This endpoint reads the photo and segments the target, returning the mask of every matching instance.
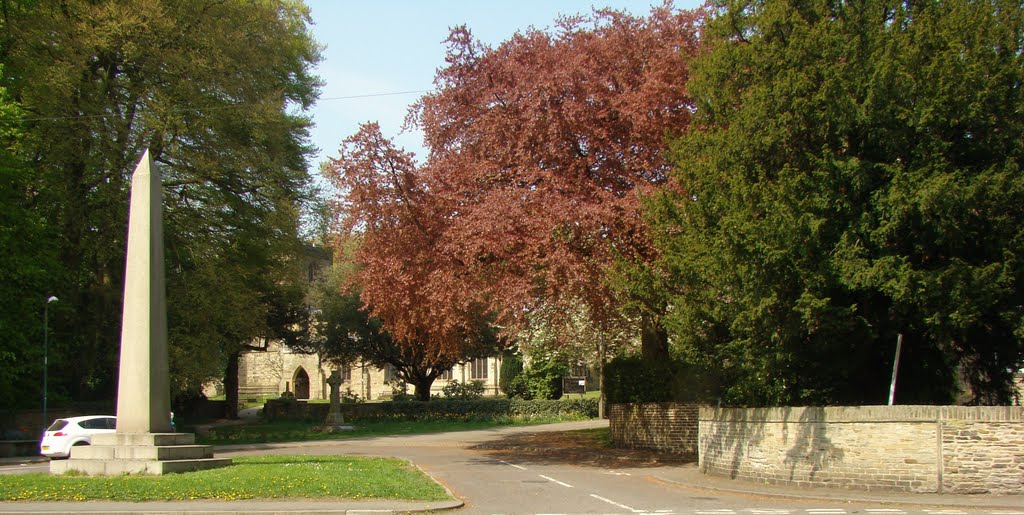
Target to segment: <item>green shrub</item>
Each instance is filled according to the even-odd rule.
[[[512,393],[507,395],[528,400],[532,399],[549,400],[559,399],[562,395],[562,378],[568,371],[568,367],[564,364],[549,356],[537,356],[522,373],[510,382],[509,389]]]
[[[392,392],[392,400],[398,402],[408,402],[416,400],[415,395],[407,393],[407,384],[403,381],[398,381],[391,384]]]
[[[361,419],[378,420],[433,420],[437,419],[469,421],[474,420],[490,420],[504,418],[546,419],[581,418],[594,418],[598,415],[597,399],[535,400],[529,401],[518,399],[491,399],[469,400],[437,399],[427,402],[390,402],[374,405],[373,411],[367,410],[361,413]]]
[[[506,394],[509,398],[517,398],[526,400],[530,400],[533,398],[529,388],[529,379],[526,375],[521,373],[509,382],[507,386],[504,390]]]
[[[482,381],[469,381],[461,384],[458,380],[450,380],[442,389],[442,393],[445,398],[467,400],[478,399],[482,397],[485,390],[484,385]]]
[[[594,398],[579,398],[556,400],[534,400],[485,398],[473,400],[461,400],[436,398],[428,402],[345,403],[340,406],[346,420],[359,421],[431,421],[435,420],[466,421],[500,421],[508,419],[539,419],[550,420],[594,418],[598,415],[598,400]],[[265,420],[270,422],[303,421],[321,424],[328,412],[329,404],[296,402],[273,399],[267,401],[263,412]]]
[[[715,376],[707,371],[678,360],[647,361],[638,356],[619,356],[606,364],[604,373],[606,398],[609,403],[678,402],[714,402],[719,394],[719,382]]]
[[[516,354],[509,352],[504,355],[501,366],[499,380],[499,389],[509,397],[515,396],[510,388],[512,382],[522,374],[524,367],[521,358]]]

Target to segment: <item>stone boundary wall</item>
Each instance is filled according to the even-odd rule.
[[[893,490],[926,493],[971,493],[1024,494],[1024,407],[888,406],[859,407],[807,407],[744,409],[701,407],[699,413],[699,467],[705,473],[765,483],[807,486],[828,486],[870,490]]]
[[[676,454],[696,456],[698,447],[698,424],[699,406],[691,404],[659,403],[646,403],[642,404],[611,404],[608,408],[612,440],[615,446],[620,447],[652,449]]]

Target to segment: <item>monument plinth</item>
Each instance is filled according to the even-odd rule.
[[[122,326],[117,408],[117,427],[115,433],[92,436],[92,445],[72,447],[69,460],[50,461],[50,472],[54,474],[76,471],[92,475],[118,475],[126,473],[158,474],[206,469],[230,465],[232,460],[214,458],[211,446],[194,445],[195,435],[171,432],[163,236],[161,179],[146,150],[132,175]]]

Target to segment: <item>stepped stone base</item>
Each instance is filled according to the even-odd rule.
[[[92,436],[92,445],[72,447],[70,459],[50,462],[50,474],[61,474],[72,471],[93,475],[149,474],[155,475],[210,469],[231,465],[232,461],[228,458],[215,458],[211,445],[194,445],[195,435],[190,433],[112,433]]]

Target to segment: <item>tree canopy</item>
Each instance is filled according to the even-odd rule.
[[[479,306],[445,301],[456,295],[444,279],[452,268],[452,257],[437,253],[437,241],[450,222],[443,200],[428,186],[412,155],[397,148],[382,135],[376,123],[362,125],[359,132],[343,142],[338,157],[330,161],[323,169],[325,175],[343,195],[336,206],[339,253],[345,254],[345,247],[355,240],[359,244],[350,259],[355,263],[348,279],[339,288],[343,308],[351,308],[347,302],[357,293],[366,314],[356,315],[345,309],[337,313],[339,322],[356,322],[346,330],[353,332],[347,346],[357,348],[361,356],[375,363],[393,365],[406,381],[414,385],[418,399],[429,400],[432,381],[458,363],[481,352],[481,346],[495,347],[496,341],[487,324],[487,312]]]
[[[281,336],[302,316],[302,291],[296,292],[295,258],[301,251],[297,222],[300,208],[308,193],[309,119],[300,113],[318,97],[319,81],[310,71],[319,58],[319,49],[308,32],[309,12],[300,2],[87,1],[5,3],[3,61],[9,90],[24,110],[23,157],[33,173],[21,192],[23,202],[52,228],[58,261],[48,272],[56,278],[51,293],[60,297],[62,309],[51,320],[54,326],[51,364],[57,395],[108,398],[113,393],[119,332],[129,176],[143,148],[149,148],[164,176],[171,367],[178,388],[192,387],[222,371],[227,357],[255,338]],[[43,291],[25,293],[43,299]]]
[[[647,18],[610,10],[560,19],[553,30],[528,29],[492,49],[478,42],[464,26],[450,32],[447,66],[438,72],[435,92],[424,96],[414,108],[413,120],[422,127],[431,153],[422,173],[434,193],[443,197],[449,223],[436,242],[436,252],[450,258],[451,268],[444,277],[447,303],[460,306],[482,305],[497,315],[500,325],[521,330],[545,313],[557,317],[547,325],[570,327],[581,312],[597,327],[639,326],[639,320],[621,317],[624,301],[610,288],[605,276],[617,259],[649,264],[655,257],[637,199],[666,183],[668,166],[663,152],[666,136],[687,129],[692,104],[687,91],[689,60],[696,53],[699,12],[675,10],[669,5],[653,9]],[[667,354],[667,342],[659,326],[664,307],[653,301],[634,314],[653,330],[644,332],[644,349],[654,356]]]
[[[33,209],[30,200],[25,193],[34,180],[33,170],[27,163],[20,151],[20,142],[24,136],[23,111],[12,101],[4,87],[0,86],[0,248],[5,249],[0,255],[0,336],[0,367],[5,371],[0,377],[0,401],[5,406],[24,405],[26,399],[39,399],[36,393],[39,382],[27,380],[40,374],[43,361],[43,315],[44,303],[56,289],[56,282],[51,274],[57,268],[56,235],[47,219]],[[60,305],[50,305],[49,309],[55,314],[63,312]],[[6,76],[4,68],[0,64],[0,76]]]
[[[1024,365],[1024,223],[1022,52],[1024,19],[1020,2],[870,2],[720,2],[706,29],[706,50],[695,64],[690,90],[696,100],[698,130],[687,132],[673,148],[674,176],[685,189],[651,202],[650,211],[665,269],[672,270],[671,332],[688,358],[722,370],[727,378],[726,401],[740,404],[884,403],[898,332],[904,339],[896,402],[940,403],[952,401],[960,389],[966,390],[965,403],[1009,403],[1013,373]]]
[[[554,31],[530,29],[492,49],[475,40],[466,26],[451,30],[447,62],[435,78],[436,91],[423,97],[412,109],[409,120],[423,129],[430,154],[422,165],[381,135],[377,124],[368,124],[342,144],[340,155],[325,167],[325,173],[342,193],[337,207],[343,232],[359,238],[357,280],[365,306],[401,346],[413,349],[445,367],[465,359],[467,351],[495,338],[489,329],[496,326],[508,337],[536,324],[548,329],[578,327],[581,314],[608,333],[623,325],[641,325],[620,315],[621,302],[605,281],[605,272],[619,259],[648,263],[654,259],[637,196],[666,182],[668,166],[662,151],[666,134],[686,127],[691,114],[686,88],[688,59],[696,52],[698,14],[665,6],[645,18],[609,10],[559,20]],[[659,325],[664,306],[639,313],[655,337],[648,342],[655,356],[667,354],[667,342]]]

